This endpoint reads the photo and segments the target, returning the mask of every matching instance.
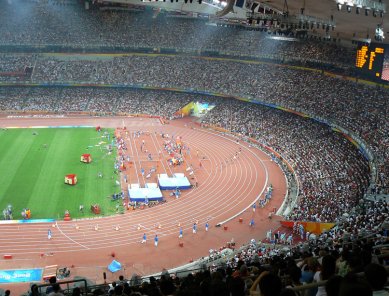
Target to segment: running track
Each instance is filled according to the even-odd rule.
[[[267,229],[277,227],[276,221],[267,221],[267,214],[274,207],[279,207],[285,194],[286,188],[285,179],[280,169],[262,152],[243,143],[238,143],[232,138],[213,132],[189,125],[184,121],[176,121],[164,126],[154,119],[114,118],[63,118],[57,119],[0,119],[0,126],[73,125],[99,125],[103,127],[120,127],[124,124],[129,131],[146,130],[151,132],[148,141],[154,155],[163,142],[153,133],[161,130],[166,133],[182,136],[183,140],[191,149],[191,155],[186,157],[195,170],[195,179],[200,186],[182,194],[180,199],[171,198],[165,204],[143,210],[128,211],[125,215],[120,215],[96,219],[88,219],[68,222],[58,221],[54,227],[50,224],[0,224],[0,255],[11,254],[16,258],[10,261],[0,260],[0,266],[23,268],[30,267],[26,265],[42,266],[52,264],[82,266],[106,266],[112,260],[111,253],[115,252],[116,258],[129,269],[136,266],[130,273],[135,272],[141,273],[158,272],[164,267],[169,268],[187,263],[189,259],[206,256],[209,249],[222,246],[233,237],[239,246],[254,238],[262,238]],[[254,214],[250,206],[271,182],[275,188],[272,201],[263,209],[258,209]],[[242,211],[243,223],[239,223],[237,218],[225,223],[229,230],[214,226]],[[183,248],[178,247],[178,222],[184,228]],[[172,171],[163,160],[158,173],[165,172],[170,175]],[[138,147],[134,139],[130,139],[134,145],[130,147],[134,155],[139,155]],[[198,234],[192,234],[193,221],[199,221]],[[146,245],[139,244],[144,231],[149,237]],[[155,248],[152,241],[156,233],[160,239],[159,247]],[[240,147],[242,151],[237,159],[231,161],[231,157]],[[254,229],[248,227],[248,220],[255,218],[256,225]],[[52,229],[53,239],[49,241],[47,237],[48,228]],[[210,231],[205,233],[204,224],[209,219]],[[133,172],[140,169],[135,159]],[[42,259],[42,254],[53,254]],[[120,230],[115,230],[116,225],[120,225]],[[99,229],[95,230],[97,224]]]

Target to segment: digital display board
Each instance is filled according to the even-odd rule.
[[[380,44],[371,43],[370,45],[364,45],[362,44],[358,46],[356,54],[356,67],[362,71],[365,74],[371,77],[381,78],[383,70],[385,55],[387,55],[387,50],[384,45]]]

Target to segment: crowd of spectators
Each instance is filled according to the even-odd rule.
[[[195,95],[180,93],[175,93],[164,91],[157,91],[134,89],[111,89],[74,87],[72,88],[62,88],[58,87],[46,88],[45,87],[33,88],[24,87],[24,88],[7,87],[5,88],[0,88],[0,111],[17,111],[30,112],[35,111],[52,112],[61,114],[75,112],[83,112],[104,115],[102,114],[113,115],[122,113],[129,114],[143,114],[159,116],[169,119],[175,116],[174,113],[190,102],[199,98]]]
[[[0,53],[0,82],[18,81],[29,80],[32,73],[27,70],[32,68],[32,64],[34,60],[31,55],[20,55],[8,54]]]
[[[10,54],[0,53],[0,72],[23,72],[25,67],[27,66],[31,66],[31,62],[33,61],[32,56],[33,55],[20,55]]]
[[[286,248],[276,248],[272,245],[261,242],[251,242],[241,248],[229,266],[236,267],[235,261],[242,260],[248,265],[255,262],[262,264],[270,264],[273,257],[281,254],[299,259],[305,259],[304,253],[313,253],[315,257],[319,256],[320,250],[325,249],[331,249],[343,247],[346,245],[351,246],[363,238],[365,242],[369,241],[378,250],[371,250],[370,255],[374,257],[374,261],[377,262],[377,255],[381,255],[380,247],[386,244],[388,233],[389,203],[382,200],[373,201],[367,200],[360,200],[356,205],[353,211],[342,216],[336,227],[319,235],[311,235],[298,243]]]
[[[144,11],[140,12],[100,10],[91,5],[91,9],[87,10],[77,1],[70,1],[75,5],[61,5],[60,1],[55,0],[26,2],[21,0],[14,0],[3,3],[0,13],[0,44],[14,44],[41,46],[46,45],[60,45],[80,47],[103,46],[112,48],[116,47],[130,47],[173,48],[181,50],[195,50],[218,51],[238,55],[264,56],[269,55],[289,59],[295,58],[308,61],[324,61],[330,63],[353,65],[353,53],[333,42],[320,42],[309,40],[302,42],[283,42],[267,38],[269,33],[246,30],[239,27],[233,27],[209,25],[209,18],[188,19],[171,17],[167,12]]]

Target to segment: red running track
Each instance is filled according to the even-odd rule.
[[[263,152],[222,134],[195,127],[183,119],[162,126],[156,119],[119,118],[81,118],[71,117],[51,119],[16,119],[4,118],[0,120],[0,126],[77,125],[89,125],[107,127],[120,127],[124,125],[130,132],[140,130],[151,132],[146,140],[151,153],[156,154],[164,139],[157,136],[161,132],[182,136],[184,143],[192,149],[190,155],[186,155],[186,162],[191,164],[195,170],[195,180],[200,186],[183,193],[180,199],[168,198],[168,203],[143,210],[129,211],[125,214],[101,218],[66,222],[58,221],[54,227],[50,224],[0,224],[0,255],[12,253],[14,260],[0,260],[0,269],[37,267],[52,264],[67,266],[81,267],[78,272],[102,282],[102,274],[91,276],[89,267],[102,266],[106,267],[112,259],[111,252],[115,252],[115,258],[126,267],[126,277],[135,272],[142,274],[158,272],[163,268],[170,268],[188,263],[191,258],[199,258],[207,255],[210,248],[214,249],[224,245],[233,238],[238,246],[247,243],[252,238],[261,239],[269,228],[278,228],[278,219],[268,220],[267,215],[274,207],[279,208],[286,191],[286,180],[280,168]],[[140,161],[139,140],[132,137],[127,142],[134,158],[134,165],[131,173],[131,182],[137,183],[136,177],[142,185],[144,181],[139,177]],[[274,190],[272,201],[263,209],[252,210],[251,205],[264,191],[269,184],[273,184]],[[180,169],[168,167],[164,154],[158,173],[172,174]],[[243,218],[243,223],[239,223],[237,217],[226,223],[227,228],[214,226],[242,211],[238,218]],[[178,222],[183,227],[184,237],[179,241],[184,243],[184,247],[178,247]],[[193,234],[191,230],[194,221],[199,221],[198,234]],[[145,245],[140,243],[144,231],[148,236],[148,241]],[[153,240],[155,233],[160,238],[158,247],[154,247]],[[251,218],[255,219],[256,225],[253,229],[247,224]],[[47,240],[48,227],[52,230],[53,239]],[[240,147],[242,151],[237,159],[231,159]],[[206,233],[204,225],[208,220],[211,228]],[[116,225],[120,225],[120,230],[115,230]]]

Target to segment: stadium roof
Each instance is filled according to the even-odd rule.
[[[355,38],[367,38],[367,34],[374,41],[375,30],[376,30],[378,24],[382,24],[384,29],[385,37],[384,42],[389,44],[389,13],[384,14],[382,19],[378,11],[375,18],[371,8],[367,17],[365,14],[365,8],[360,8],[360,13],[356,14],[356,6],[351,7],[351,12],[347,12],[346,6],[347,2],[354,2],[345,0],[339,12],[336,0],[301,0],[299,1],[287,1],[289,7],[289,11],[291,15],[299,14],[305,2],[305,14],[323,19],[329,19],[332,14],[336,26],[334,33],[339,33],[339,37],[343,38],[352,39],[355,33]],[[282,11],[285,0],[269,0],[264,2]],[[382,0],[382,4],[386,4],[386,10],[388,13],[389,5],[389,0]],[[371,2],[379,2],[379,0],[374,1],[368,1]]]
[[[320,29],[324,23],[335,24],[334,31],[331,26],[328,34],[332,38],[353,39],[370,39],[374,41],[377,25],[381,25],[385,35],[384,43],[389,43],[389,13],[384,13],[382,18],[380,11],[370,8],[368,16],[365,15],[365,5],[359,9],[359,14],[356,13],[356,8],[358,3],[369,4],[376,4],[381,6],[385,6],[387,12],[389,9],[389,0],[357,0],[301,0],[297,1],[277,0],[268,0],[264,1],[252,0],[200,0],[203,4],[198,4],[199,0],[193,0],[193,4],[188,0],[159,0],[130,0],[107,0],[111,2],[130,3],[136,5],[142,4],[147,6],[151,6],[174,11],[181,11],[187,13],[200,13],[212,15],[220,15],[223,10],[230,5],[225,2],[233,1],[233,12],[225,14],[224,18],[246,20],[247,14],[253,11],[263,13],[263,7],[272,12],[284,13],[287,6],[290,17],[296,16],[301,17],[301,9],[304,8],[304,16],[320,20]],[[317,22],[311,21],[316,25],[308,33],[325,36],[325,31],[318,29]],[[346,7],[348,3],[354,3],[349,12],[347,11]],[[339,12],[337,3],[343,3]],[[241,2],[241,8],[236,5]]]

